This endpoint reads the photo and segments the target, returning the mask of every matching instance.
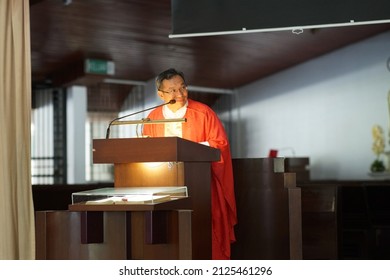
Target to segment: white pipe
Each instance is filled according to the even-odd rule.
[[[233,94],[234,92],[235,91],[231,89],[215,88],[203,87],[197,86],[193,86],[189,85],[188,88],[189,91],[204,92],[210,93],[225,94]]]

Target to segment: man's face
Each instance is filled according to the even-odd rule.
[[[161,99],[166,103],[175,98],[176,102],[177,103],[173,104],[169,104],[168,106],[171,110],[175,112],[186,104],[188,96],[187,86],[182,78],[178,75],[175,76],[168,80],[163,80],[163,81],[158,91],[158,94]]]

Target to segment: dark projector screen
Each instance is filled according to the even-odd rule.
[[[172,0],[171,4],[172,14],[172,33],[171,37],[189,36],[190,35],[197,36],[217,34],[238,33],[244,31],[268,31],[318,27],[381,23],[390,22],[390,0]]]

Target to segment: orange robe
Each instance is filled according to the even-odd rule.
[[[205,104],[189,99],[186,113],[184,117],[188,120],[182,126],[182,132],[183,138],[195,142],[208,142],[210,146],[219,149],[221,153],[221,157],[220,161],[211,163],[212,171],[211,193],[212,209],[212,259],[230,259],[230,244],[235,241],[234,226],[237,222],[236,207],[234,191],[233,171],[229,143],[225,131],[221,122],[214,111],[213,111]],[[158,124],[156,125],[147,125],[144,127],[143,134],[152,137],[164,137],[164,124]],[[162,107],[158,107],[147,116],[152,120],[164,118],[163,114]]]

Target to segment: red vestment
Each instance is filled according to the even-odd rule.
[[[202,103],[189,99],[186,113],[184,117],[188,120],[182,124],[182,134],[183,138],[195,142],[208,142],[210,146],[219,149],[221,153],[221,157],[220,161],[211,163],[212,171],[211,193],[212,207],[212,259],[230,259],[230,243],[235,242],[234,226],[237,222],[236,207],[234,189],[233,173],[229,142],[222,124],[215,112],[206,105]],[[157,124],[155,125],[148,125],[144,126],[143,135],[153,137],[164,137],[164,124]],[[147,116],[152,120],[164,118],[162,107],[158,107]]]

